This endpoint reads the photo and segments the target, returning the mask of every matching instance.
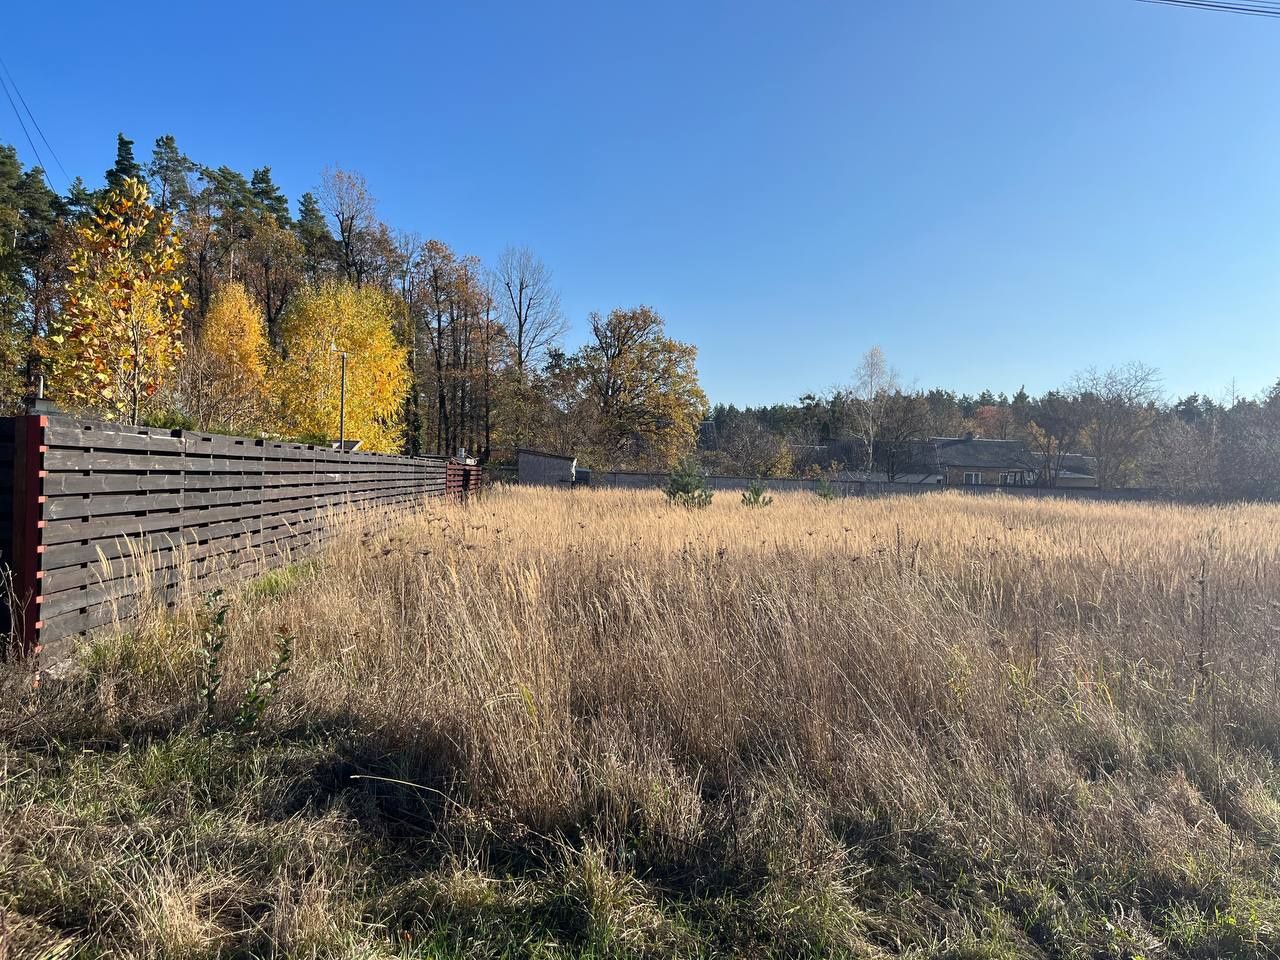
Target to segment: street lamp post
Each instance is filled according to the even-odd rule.
[[[345,453],[345,406],[347,363],[347,352],[338,350],[336,343],[331,341],[330,352],[337,352],[340,356],[340,421],[339,452]]]

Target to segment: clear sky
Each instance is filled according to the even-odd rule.
[[[529,244],[553,267],[579,343],[588,311],[646,302],[661,312],[673,336],[698,344],[701,380],[714,402],[771,403],[846,381],[863,350],[879,343],[908,383],[967,391],[1053,388],[1080,368],[1137,359],[1161,368],[1168,392],[1258,392],[1280,376],[1280,21],[1115,0],[852,0],[838,2],[329,3],[12,3],[1,16],[0,51],[67,171],[98,185],[122,129],[144,160],[156,135],[170,132],[196,161],[248,170],[267,163],[293,201],[332,163],[364,172],[388,222],[490,259],[507,243]],[[33,159],[7,103],[0,101],[0,138]]]

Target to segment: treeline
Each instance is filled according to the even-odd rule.
[[[692,447],[707,404],[697,380],[694,348],[667,337],[662,318],[643,305],[589,316],[590,340],[572,353],[562,343],[568,326],[550,270],[530,249],[510,247],[491,265],[383,221],[365,178],[349,170],[325,169],[317,187],[291,204],[265,165],[246,173],[197,163],[182,152],[172,136],[159,137],[145,163],[122,134],[102,187],[91,189],[78,178],[64,196],[53,191],[39,168],[24,169],[14,148],[0,145],[0,410],[17,413],[39,390],[71,411],[149,423],[314,440],[337,438],[341,361],[347,362],[346,433],[372,449],[451,453],[462,446],[486,460],[526,445],[576,450],[587,464],[619,468],[664,469]]]
[[[1084,373],[1040,396],[905,389],[878,348],[864,355],[848,385],[798,402],[744,410],[719,405],[706,426],[707,401],[698,383],[695,348],[667,337],[662,317],[643,305],[588,316],[588,342],[572,352],[563,343],[568,325],[550,269],[528,248],[510,247],[491,263],[384,222],[363,176],[332,167],[293,205],[265,165],[248,172],[200,164],[183,154],[172,136],[159,137],[145,163],[122,134],[100,187],[76,180],[63,195],[51,190],[41,169],[23,167],[14,148],[0,145],[0,413],[18,413],[39,393],[74,412],[154,424],[319,441],[338,437],[342,358],[347,367],[346,435],[376,450],[450,454],[463,447],[485,460],[508,458],[519,446],[573,452],[588,466],[613,469],[668,470],[702,439],[702,464],[716,471],[761,476],[814,475],[835,467],[894,476],[909,469],[912,445],[932,436],[976,435],[1024,441],[1038,461],[1040,481],[1051,485],[1069,454],[1092,455],[1102,487],[1153,486],[1184,496],[1280,496],[1280,383],[1266,395],[1215,402],[1196,394],[1170,402],[1163,397],[1157,372],[1140,364]]]
[[[909,446],[931,437],[975,436],[1025,442],[1044,485],[1052,486],[1065,458],[1072,453],[1094,457],[1099,484],[1105,488],[1145,486],[1190,498],[1239,497],[1280,498],[1280,381],[1260,397],[1234,397],[1220,403],[1198,393],[1170,401],[1164,398],[1157,370],[1139,363],[1082,372],[1057,389],[1032,397],[1021,387],[1012,395],[987,391],[973,396],[944,389],[906,390],[878,347],[870,350],[858,365],[851,383],[823,394],[806,394],[796,403],[757,407],[715,406],[701,456],[709,470],[755,476],[818,475],[836,469],[871,472],[893,480],[909,466]]]

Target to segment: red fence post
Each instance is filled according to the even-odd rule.
[[[470,464],[451,458],[446,464],[446,495],[456,498],[464,502],[469,498],[470,494],[480,492],[483,478],[483,469],[477,464]]]
[[[15,417],[13,508],[12,516],[14,597],[16,605],[14,625],[22,656],[35,656],[41,652],[40,631],[43,625],[40,618],[42,565],[44,518],[44,480],[48,473],[44,470],[45,435],[48,419],[40,414]]]

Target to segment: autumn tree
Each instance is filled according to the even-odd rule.
[[[183,360],[177,406],[191,417],[200,428],[236,434],[269,432],[274,424],[268,378],[268,365],[272,357],[262,313],[244,286],[238,283],[227,283],[215,295],[197,341]]]
[[[448,454],[463,446],[486,459],[495,433],[509,439],[509,424],[499,422],[497,376],[510,354],[498,312],[498,303],[486,272],[475,257],[458,257],[446,243],[431,239],[414,252],[410,266],[412,277],[405,282],[414,293],[410,315],[414,341],[416,404],[413,415],[418,425],[418,447]]]
[[[614,310],[605,318],[594,312],[590,318],[592,341],[578,351],[569,365],[575,393],[565,407],[567,415],[578,418],[587,432],[588,459],[598,465],[668,470],[694,447],[698,426],[707,411],[707,400],[697,381],[696,348],[667,337],[663,319],[648,306]]]
[[[303,283],[304,275],[302,246],[295,234],[277,222],[274,214],[269,213],[254,222],[243,256],[243,275],[246,286],[261,309],[271,341],[278,342],[278,329],[281,317],[290,300]]]
[[[983,437],[993,439],[1007,440],[1015,425],[1014,413],[1010,406],[997,404],[988,404],[977,407],[974,417],[974,425],[978,434]]]
[[[734,474],[756,477],[787,477],[792,473],[794,464],[790,448],[783,436],[767,429],[757,418],[738,413],[725,433],[721,448],[726,467]]]
[[[361,441],[364,449],[379,452],[400,451],[404,442],[403,401],[410,382],[406,348],[397,340],[394,329],[400,310],[392,297],[371,287],[357,288],[345,282],[327,281],[298,293],[281,321],[281,340],[284,358],[272,377],[272,388],[279,406],[283,430],[294,437],[329,438],[338,437],[340,409],[340,353],[347,353],[346,436]]]
[[[1156,423],[1161,390],[1158,370],[1140,363],[1130,363],[1101,370],[1091,368],[1076,376],[1071,386],[1082,413],[1082,437],[1086,451],[1096,458],[1098,484],[1103,489],[1123,486],[1137,479],[1143,447]]]
[[[149,202],[148,188],[140,179],[126,177],[119,188],[110,190],[91,219],[77,230],[78,243],[72,255],[65,303],[49,334],[50,394],[69,408],[91,412],[110,420],[122,416],[137,425],[144,408],[171,374],[182,351],[182,312],[188,301],[177,272],[183,257],[168,214],[158,214]]]

